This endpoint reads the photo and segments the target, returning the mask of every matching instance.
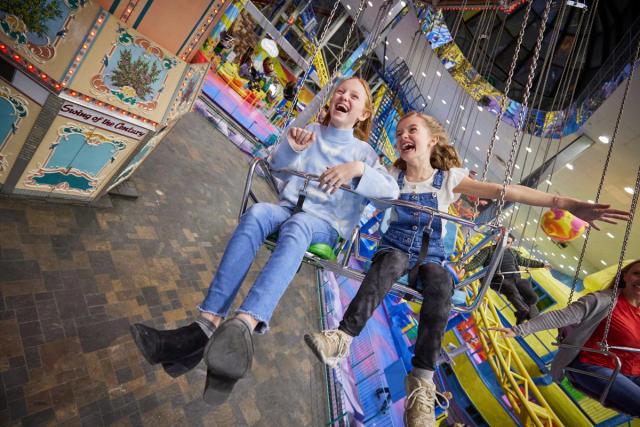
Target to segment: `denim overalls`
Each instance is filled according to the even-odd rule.
[[[445,259],[445,255],[442,237],[442,219],[438,216],[434,216],[429,230],[429,225],[432,215],[405,207],[398,206],[393,208],[396,212],[397,218],[390,222],[389,226],[381,241],[379,251],[392,248],[398,249],[409,254],[409,271],[417,264],[434,263],[441,264]],[[402,193],[398,199],[438,209],[437,194],[433,193]],[[432,185],[436,189],[440,189],[443,183],[444,177],[443,171],[436,170]],[[427,249],[422,258],[420,254],[424,235],[430,235]],[[404,184],[405,171],[401,171],[397,179],[398,186],[402,192]]]

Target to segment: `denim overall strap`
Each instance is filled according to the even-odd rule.
[[[417,263],[409,272],[409,285],[415,288],[417,288],[418,273],[419,267],[425,260],[427,256],[431,238],[432,228],[431,226],[436,215],[431,214],[429,222],[423,229],[423,231],[420,250]],[[437,170],[433,180],[432,186],[437,190],[441,189],[444,175],[442,170]],[[437,195],[436,198],[436,204],[435,208],[437,209]]]

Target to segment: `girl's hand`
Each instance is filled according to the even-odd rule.
[[[486,330],[491,330],[499,332],[506,338],[512,338],[516,337],[516,335],[512,328],[494,327],[490,327]]]
[[[572,199],[566,199],[559,205],[566,205],[559,207],[566,209],[572,213],[572,214],[586,222],[595,229],[599,231],[601,230],[595,225],[595,221],[600,221],[612,224],[616,224],[616,220],[628,221],[629,217],[629,212],[616,209],[611,209],[609,204],[595,204]]]
[[[315,140],[315,133],[306,130],[301,128],[293,127],[288,130],[287,137],[287,141],[294,151],[301,152],[308,148]]]
[[[364,163],[359,161],[354,161],[341,164],[327,169],[320,177],[320,188],[324,191],[333,194],[342,185],[349,184],[353,178],[362,176],[364,172]]]

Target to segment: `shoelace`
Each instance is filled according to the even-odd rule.
[[[340,333],[334,330],[330,330],[328,331],[323,331],[323,333],[332,343],[336,344],[338,349],[336,357],[337,359],[341,359],[347,356],[349,349],[349,343],[343,337]]]
[[[439,407],[445,410],[449,408],[449,401],[448,397],[444,394],[436,391],[435,396],[435,404]]]
[[[413,390],[406,399],[405,404],[405,409],[411,409],[415,404],[424,405],[431,413],[434,409],[434,400],[428,399],[427,394],[430,390],[424,386],[419,386]]]

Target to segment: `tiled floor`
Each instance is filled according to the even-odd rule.
[[[228,426],[299,426],[324,424],[323,390],[320,369],[302,343],[302,333],[318,326],[318,315],[313,270],[304,265],[275,312],[270,333],[256,338],[256,354],[251,375],[240,382],[228,402],[212,410],[201,399],[204,377],[203,365],[180,379],[174,380],[157,367],[148,365],[138,353],[128,332],[129,323],[141,321],[164,328],[190,323],[206,289],[236,221],[248,159],[202,118],[191,113],[181,120],[133,178],[141,196],[136,200],[112,198],[113,207],[107,209],[0,198],[0,425],[173,426],[185,425]],[[263,249],[246,281],[250,282],[269,254]],[[268,197],[266,186],[261,185],[256,194]]]

